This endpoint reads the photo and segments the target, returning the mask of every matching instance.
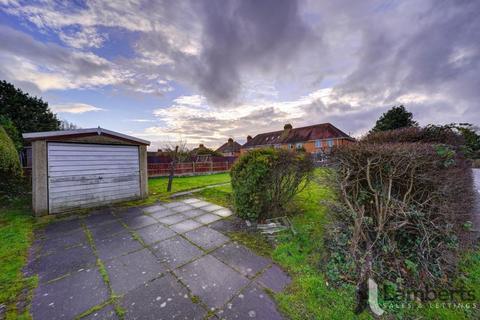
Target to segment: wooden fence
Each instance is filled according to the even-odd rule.
[[[186,163],[177,163],[175,169],[175,175],[187,175],[206,174],[211,173],[226,172],[230,170],[234,162],[188,162]],[[170,171],[170,163],[148,163],[148,176],[151,177],[168,176]]]

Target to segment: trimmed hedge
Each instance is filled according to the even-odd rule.
[[[337,169],[336,184],[341,203],[332,205],[333,222],[326,236],[326,245],[329,252],[327,273],[331,281],[336,283],[355,282],[360,292],[365,289],[366,281],[371,278],[393,289],[404,288],[424,289],[431,285],[451,285],[451,276],[455,273],[459,249],[463,248],[466,232],[464,227],[472,212],[474,197],[472,173],[468,162],[460,151],[461,137],[448,130],[433,132],[429,127],[404,129],[373,134],[363,139],[360,143],[343,146],[335,150],[333,162]]]
[[[282,149],[265,148],[261,149],[253,150],[241,156],[233,166],[230,173],[232,178],[233,202],[236,213],[239,217],[252,221],[262,221],[269,218],[285,214],[287,204],[306,184],[310,180],[313,169],[313,163],[309,155],[303,152],[295,152]]]
[[[0,126],[0,194],[8,195],[12,195],[16,191],[22,176],[22,170],[18,154],[16,149],[12,141],[2,126]]]

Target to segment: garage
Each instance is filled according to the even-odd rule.
[[[42,132],[23,134],[24,138],[32,143],[32,198],[33,210],[37,216],[62,213],[74,210],[108,205],[115,202],[144,198],[148,196],[146,153],[146,146],[150,143],[144,140],[101,128],[66,131]]]

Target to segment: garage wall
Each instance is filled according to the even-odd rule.
[[[60,212],[77,208],[94,206],[107,205],[111,203],[131,199],[148,198],[147,156],[146,158],[146,145],[139,145],[135,144],[111,137],[93,135],[86,137],[74,137],[66,139],[48,141],[42,140],[32,141],[32,204],[33,210],[36,216],[40,216],[52,213]],[[57,210],[49,211],[49,186],[51,182],[48,177],[47,146],[52,143],[68,143],[68,142],[96,144],[106,144],[130,145],[136,148],[138,156],[138,174],[139,192],[135,192],[131,197],[126,198],[124,193],[121,197],[115,197],[121,193],[115,191],[108,195],[103,195],[103,201],[99,201],[88,205],[82,202],[81,196],[75,197],[74,193],[80,190],[70,190],[71,192],[67,194],[70,200],[77,202],[75,206],[67,208],[54,204],[53,207],[57,206]],[[115,181],[120,186],[127,181],[119,181],[123,179],[136,179],[138,178],[117,177]],[[53,194],[57,193],[56,196],[61,197],[62,190],[54,186],[52,190]],[[85,187],[79,187],[87,190],[81,192],[86,192],[89,188]],[[75,189],[72,185],[66,187]],[[110,179],[110,183],[113,183],[113,179]],[[133,188],[137,191],[137,185]],[[68,184],[66,181],[61,184]],[[115,166],[115,163],[110,164]]]

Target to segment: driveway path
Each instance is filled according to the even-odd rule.
[[[191,198],[180,201],[144,207],[98,210],[85,217],[61,221],[48,225],[38,236],[32,248],[31,256],[26,272],[30,274],[38,274],[39,284],[34,293],[31,309],[32,319],[119,319],[123,309],[127,319],[282,319],[273,300],[266,291],[280,292],[289,282],[288,276],[268,259],[258,256],[245,247],[231,241],[222,231],[228,229],[230,210],[201,200]]]

